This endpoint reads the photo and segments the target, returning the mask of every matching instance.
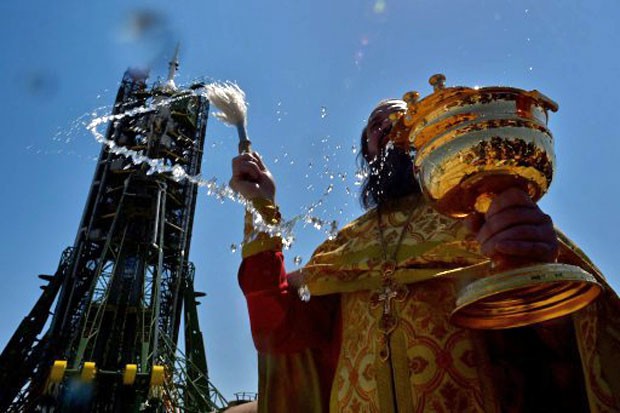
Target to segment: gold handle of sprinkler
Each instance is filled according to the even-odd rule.
[[[241,124],[238,124],[237,127],[239,137],[239,141],[238,148],[239,154],[248,153],[252,151],[251,145],[251,141],[248,139],[247,132],[245,125]]]
[[[248,153],[252,151],[251,142],[248,140],[243,140],[245,141],[240,141],[238,147],[239,154]]]

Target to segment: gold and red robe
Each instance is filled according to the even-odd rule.
[[[398,321],[394,330],[387,336],[381,332],[382,306],[374,304],[372,297],[381,287],[385,254],[380,244],[377,211],[373,209],[343,228],[334,239],[323,242],[300,274],[313,295],[309,303],[301,302],[289,284],[279,240],[263,236],[245,245],[239,281],[247,300],[254,342],[259,352],[259,412],[395,412],[502,412],[535,411],[556,411],[544,406],[569,404],[570,411],[620,412],[620,301],[597,269],[578,248],[558,232],[561,246],[559,261],[579,265],[594,275],[604,286],[604,292],[593,304],[563,319],[531,327],[494,332],[460,328],[448,322],[459,288],[464,281],[488,272],[489,260],[480,254],[478,245],[461,222],[442,216],[418,198],[405,198],[381,213],[386,244],[394,246],[412,208],[416,208],[396,257],[397,266],[393,279],[408,289],[406,298],[392,301],[392,311]],[[544,389],[546,379],[558,385],[555,393]]]

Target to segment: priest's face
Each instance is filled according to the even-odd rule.
[[[388,137],[394,122],[390,119],[390,115],[394,113],[402,112],[406,110],[406,103],[400,100],[387,100],[381,102],[372,112],[368,119],[366,130],[366,158],[368,162],[377,157],[386,146],[388,142]]]
[[[409,153],[393,146],[388,144],[388,136],[394,122],[388,118],[390,114],[406,110],[406,105],[403,101],[395,100],[382,101],[374,110],[369,117],[368,124],[362,137],[362,152],[367,165],[368,176],[362,187],[361,202],[366,209],[387,201],[420,192],[413,170],[413,163]]]

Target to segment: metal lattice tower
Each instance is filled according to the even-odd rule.
[[[170,173],[170,166],[179,165],[190,175],[199,175],[209,106],[208,100],[189,89],[177,89],[173,80],[178,62],[175,58],[171,63],[167,82],[148,89],[146,74],[128,70],[121,83],[113,109],[114,120],[107,126],[106,139],[158,162],[141,164],[126,156],[114,154],[108,145],[103,145],[74,245],[64,251],[55,275],[40,275],[47,283],[40,298],[24,319],[0,356],[0,412],[45,412],[215,412],[227,404],[208,379],[206,357],[197,315],[197,298],[205,294],[194,291],[194,266],[188,261],[197,191],[197,186]],[[182,320],[184,328],[182,345],[178,343]]]

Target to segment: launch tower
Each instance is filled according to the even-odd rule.
[[[194,265],[188,260],[197,192],[197,186],[174,173],[180,166],[190,176],[200,173],[209,104],[208,100],[191,89],[178,89],[173,82],[178,60],[174,57],[167,80],[149,88],[146,73],[129,70],[124,75],[115,102],[105,138],[110,143],[102,147],[74,245],[64,251],[55,274],[38,276],[46,282],[41,296],[19,326],[0,356],[0,412],[212,412],[223,408],[227,403],[208,379],[205,350],[197,316],[197,299],[205,294],[194,291]],[[132,159],[119,153],[118,148],[136,153]],[[139,163],[142,156],[155,161]]]

